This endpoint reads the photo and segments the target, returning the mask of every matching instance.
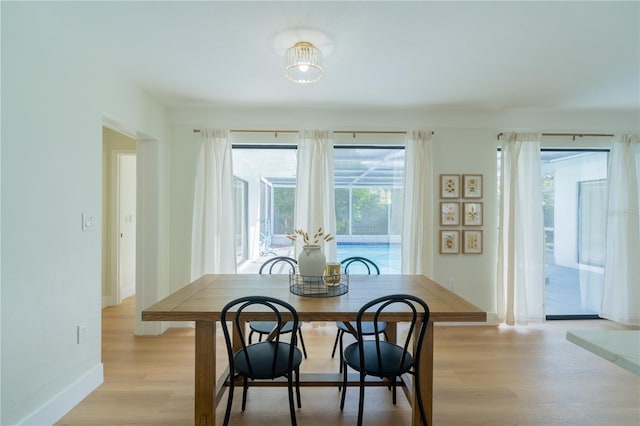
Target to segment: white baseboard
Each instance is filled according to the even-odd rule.
[[[17,424],[20,426],[49,426],[54,424],[94,390],[104,382],[103,364],[101,363],[71,384],[31,414]]]

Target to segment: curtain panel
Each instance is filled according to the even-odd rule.
[[[334,178],[333,135],[331,131],[313,130],[300,131],[300,137],[297,152],[297,177],[295,197],[295,229],[301,229],[312,234],[321,227],[325,234],[329,233],[335,237],[336,225]],[[336,262],[337,243],[335,239],[328,242],[321,243],[327,261]],[[301,247],[296,245],[296,257],[300,254]]]
[[[205,274],[212,273],[236,273],[236,268],[234,230],[234,206],[232,156],[232,147],[229,130],[201,130],[202,141],[196,169],[192,230],[191,273],[191,279],[194,280]]]
[[[404,184],[403,221],[402,231],[401,266],[403,274],[422,274],[431,277],[433,273],[434,233],[434,200],[433,163],[431,141],[432,131],[413,131],[409,136],[406,143],[405,160]]]
[[[533,133],[512,133],[503,139],[501,155],[500,207],[497,284],[497,308],[499,321],[510,325],[519,324],[527,324],[529,320],[544,320],[544,241],[543,212],[541,198],[540,143],[541,134]]]
[[[606,235],[606,248],[603,297],[600,316],[627,325],[640,325],[640,167],[640,139],[638,135],[625,135],[613,137],[609,161],[609,174],[608,181],[609,187]]]

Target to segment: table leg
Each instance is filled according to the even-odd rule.
[[[419,377],[415,377],[413,381],[419,381],[422,395],[422,401],[429,426],[433,424],[433,357],[434,329],[433,322],[429,319],[422,346],[419,367],[420,372]],[[419,407],[417,400],[417,394],[414,387],[412,394],[413,401],[412,406],[412,426],[418,426],[422,425]],[[417,339],[413,342],[417,344]]]
[[[215,337],[216,323],[208,321],[196,321],[195,350],[195,403],[194,426],[215,426],[215,389],[216,367],[215,362],[216,356]]]
[[[386,334],[388,338],[391,343],[397,344],[397,327],[398,323],[394,322],[388,322],[387,331],[386,329]]]

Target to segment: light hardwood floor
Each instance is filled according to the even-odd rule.
[[[542,426],[561,425],[640,426],[640,377],[566,341],[566,330],[587,329],[625,329],[614,323],[599,320],[550,322],[523,327],[437,326],[435,333],[434,398],[434,425],[538,425]],[[193,383],[194,329],[174,327],[161,336],[133,336],[134,297],[119,306],[103,309],[103,357],[105,382],[58,422],[58,426],[115,425],[193,425]],[[304,426],[355,425],[357,413],[357,388],[349,388],[344,413],[339,410],[339,393],[337,389],[304,387],[302,391],[302,408],[297,411],[298,424]],[[289,420],[286,388],[250,388],[245,414],[240,411],[240,391],[235,396],[231,421],[232,425],[287,425]],[[374,426],[409,425],[409,407],[400,391],[396,407],[392,405],[390,392],[385,388],[371,388],[366,391],[364,424]],[[303,330],[309,358],[303,362],[304,370],[338,369],[337,362],[329,357],[335,334],[335,325],[305,324]],[[226,365],[226,355],[221,340],[217,351],[219,365]],[[221,424],[227,395],[217,409],[217,420]]]

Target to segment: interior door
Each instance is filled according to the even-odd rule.
[[[135,293],[136,257],[136,156],[133,154],[118,154],[118,161],[118,278],[119,302]]]

